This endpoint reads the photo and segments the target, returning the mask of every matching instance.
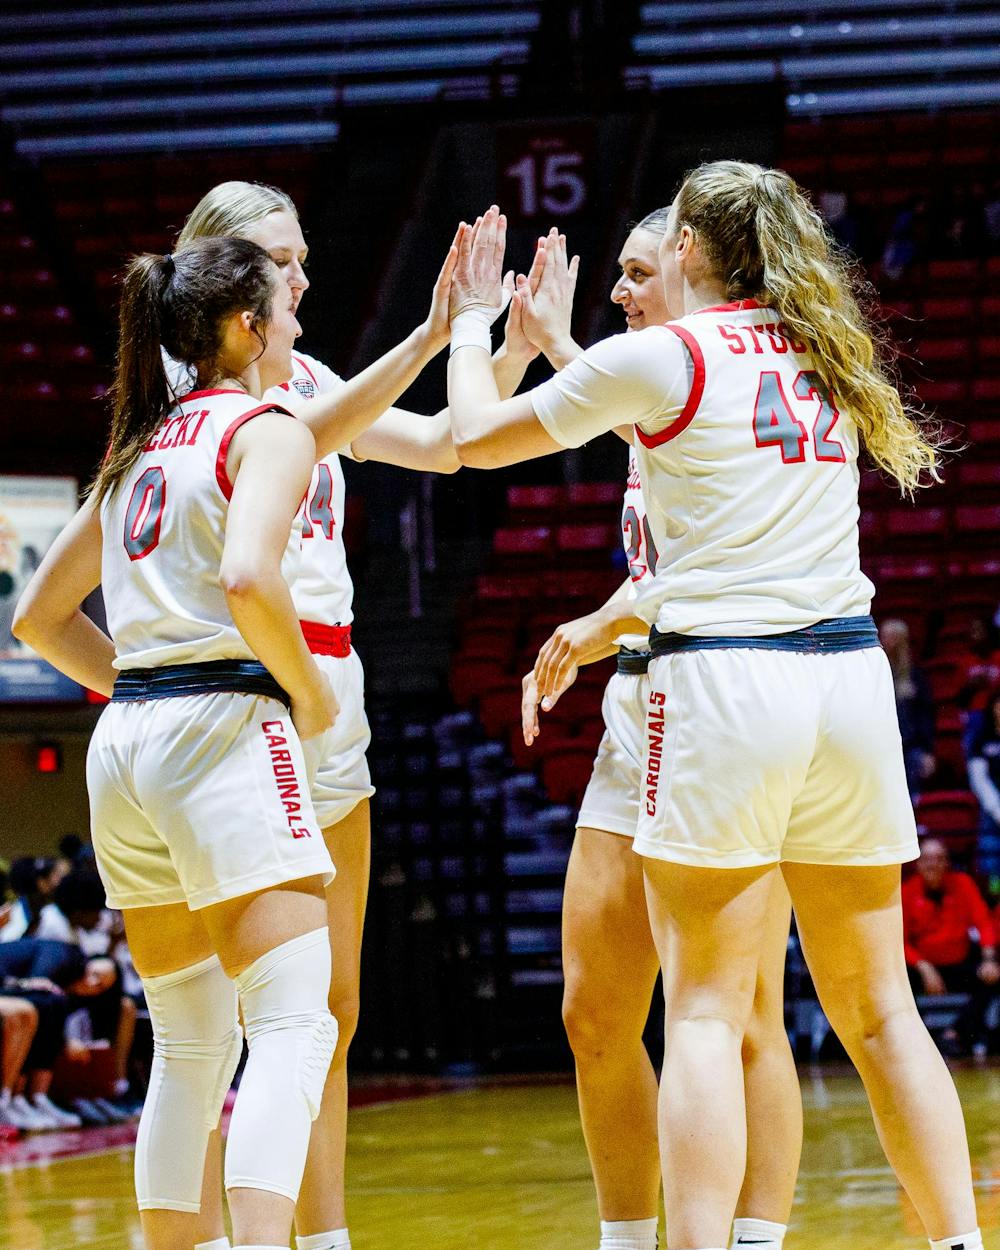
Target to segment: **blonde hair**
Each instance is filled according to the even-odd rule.
[[[291,198],[280,189],[263,184],[240,181],[229,181],[217,185],[204,195],[189,215],[178,237],[176,246],[180,247],[198,238],[242,235],[245,230],[273,212],[289,212],[298,220],[298,212]]]
[[[853,416],[870,458],[894,477],[905,495],[939,477],[938,468],[944,440],[940,429],[918,420],[920,413],[902,397],[894,368],[894,352],[884,333],[873,325],[865,310],[874,294],[855,264],[828,235],[818,212],[787,172],[744,162],[727,160],[705,163],[686,176],[676,198],[676,229],[690,225],[713,272],[725,282],[728,299],[753,298],[776,311],[792,335],[808,344],[823,385]]]

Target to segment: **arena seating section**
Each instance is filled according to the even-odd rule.
[[[815,0],[794,7],[785,0],[726,0],[711,4],[667,0],[640,5],[640,24],[632,40],[632,61],[624,70],[624,82],[631,88],[659,91],[695,85],[775,84],[783,93],[788,114],[810,116],[907,108],[958,107],[995,103],[995,80],[1000,61],[1000,19],[991,0],[959,0],[944,6],[936,0]]]
[[[180,0],[176,3],[86,8],[47,2],[6,22],[0,41],[2,75],[0,119],[15,132],[17,153],[34,158],[332,142],[339,132],[341,113],[350,109],[449,99],[489,99],[515,95],[542,6],[513,0],[385,0],[371,5],[350,0],[281,0],[249,10],[238,0]]]

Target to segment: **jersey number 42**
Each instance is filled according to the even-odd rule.
[[[842,444],[830,436],[840,416],[833,399],[818,374],[813,371],[800,371],[795,378],[792,387],[795,408],[786,392],[781,375],[776,371],[766,371],[761,374],[755,404],[753,422],[755,440],[758,447],[779,447],[783,463],[800,463],[806,460],[806,447],[811,437],[816,461],[844,462],[846,458]],[[796,408],[805,415],[806,403],[817,405],[810,432],[796,414]]]

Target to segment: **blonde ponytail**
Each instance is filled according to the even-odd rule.
[[[677,197],[676,226],[690,225],[715,272],[726,280],[729,299],[752,298],[775,309],[794,337],[807,343],[824,386],[854,418],[870,459],[896,479],[904,495],[937,479],[944,436],[902,398],[894,371],[892,348],[883,332],[876,329],[865,310],[874,295],[853,261],[827,235],[820,215],[787,173],[743,162],[721,161],[703,165],[687,176]]]

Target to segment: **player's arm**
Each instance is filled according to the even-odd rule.
[[[452,436],[450,413],[447,407],[430,418],[396,407],[391,407],[351,444],[351,452],[356,460],[372,460],[414,470],[453,474],[461,467]],[[503,345],[492,355],[492,368],[499,396],[504,399],[513,396],[522,382],[528,366],[540,350],[529,341],[512,306],[508,314]],[[541,262],[537,258],[527,278],[531,289],[537,289],[544,262],[544,249],[540,249]],[[504,287],[509,296],[513,295],[515,280],[512,271],[504,278]]]
[[[18,601],[12,627],[13,634],[71,679],[106,696],[112,693],[116,672],[112,663],[115,654],[113,641],[80,610],[82,602],[101,582],[102,537],[99,508],[88,499],[56,539]]]
[[[538,707],[548,712],[575,681],[580,667],[597,662],[617,653],[617,638],[627,633],[648,634],[649,624],[634,614],[634,603],[630,596],[631,579],[627,577],[604,604],[593,612],[559,626],[540,649],[534,667],[522,680],[522,729],[526,744],[530,745],[539,732]]]
[[[458,232],[434,285],[430,310],[426,318],[405,340],[336,390],[318,396],[297,409],[297,414],[309,427],[315,439],[317,458],[321,458],[349,445],[391,407],[416,378],[429,361],[445,346],[449,338],[448,302],[452,275],[457,255]]]
[[[684,345],[671,334],[658,341],[653,352],[649,339],[639,344],[642,334],[614,336],[583,353],[547,382],[525,395],[502,401],[497,391],[488,359],[488,310],[495,303],[503,252],[502,218],[492,209],[476,231],[462,233],[452,287],[452,355],[449,364],[449,402],[456,448],[464,465],[491,469],[575,447],[619,425],[645,423],[661,428],[673,408],[680,409],[689,391]]]
[[[329,686],[305,643],[287,583],[280,568],[294,518],[309,485],[316,454],[313,436],[302,423],[279,413],[265,413],[242,425],[233,436],[225,468],[234,486],[228,511],[220,580],[234,622],[250,648],[291,697],[293,720],[301,738],[322,732],[332,723],[338,709]]]

